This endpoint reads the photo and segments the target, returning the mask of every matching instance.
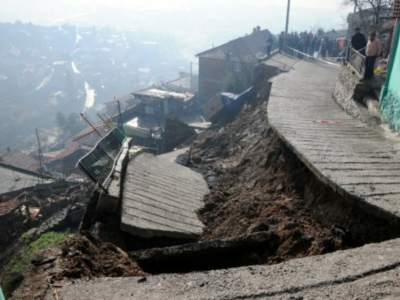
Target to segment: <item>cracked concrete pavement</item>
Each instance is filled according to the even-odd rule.
[[[344,251],[340,251],[326,255],[294,260],[271,266],[253,266],[222,270],[184,274],[168,274],[143,278],[134,277],[130,278],[108,278],[89,281],[81,281],[58,290],[60,299],[186,299],[267,299],[398,299],[400,295],[400,258],[398,250],[400,246],[400,238],[378,244],[371,244],[360,248]],[[46,299],[52,299],[53,295],[50,291]]]

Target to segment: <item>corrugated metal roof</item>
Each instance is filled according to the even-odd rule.
[[[266,51],[266,42],[268,38],[272,36],[268,30],[259,30],[261,31],[256,31],[251,34],[241,37],[219,46],[205,51],[198,54],[195,56],[201,57],[205,57],[215,59],[226,59],[228,55],[231,60],[235,60],[239,57],[243,61],[249,61],[253,60],[257,58],[259,53]]]
[[[137,92],[134,93],[135,96],[145,96],[160,99],[160,100],[173,99],[180,100],[185,102],[191,100],[194,96],[193,94],[189,93],[179,93],[155,88],[151,88],[149,89],[148,89]]]

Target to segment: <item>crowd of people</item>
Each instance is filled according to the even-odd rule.
[[[297,32],[289,33],[287,37],[286,44],[287,47],[297,50],[302,53],[301,55],[306,54],[315,57],[323,57],[345,58],[347,54],[348,43],[345,37],[331,38],[326,33],[321,30],[316,33],[304,31],[299,33]],[[365,57],[365,72],[364,77],[366,80],[371,79],[374,75],[374,69],[377,59],[382,53],[382,48],[380,40],[376,32],[372,32],[367,39],[365,35],[361,32],[360,28],[356,28],[350,42],[351,47],[357,51]],[[279,36],[279,50],[282,51],[285,46],[285,34],[283,31]],[[270,54],[272,41],[267,41],[267,52]]]
[[[340,40],[329,38],[323,31],[319,31],[315,33],[305,31],[299,33],[297,32],[289,33],[286,42],[288,47],[295,49],[311,56],[326,57],[338,57],[344,54],[344,48]],[[282,32],[279,37],[279,48],[282,49],[284,45],[285,34]]]

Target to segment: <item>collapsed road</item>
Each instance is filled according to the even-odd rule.
[[[268,81],[272,76],[268,68],[277,68],[285,72],[292,70],[299,61],[277,54],[268,66],[259,66],[255,77],[253,97],[244,102],[238,115],[226,123],[215,126],[199,134],[188,151],[181,155],[178,161],[187,167],[202,174],[210,190],[204,198],[204,206],[197,211],[197,218],[204,228],[196,238],[179,235],[174,237],[164,235],[148,238],[133,231],[127,232],[120,229],[121,196],[126,188],[123,184],[113,191],[114,195],[104,193],[96,194],[89,205],[81,233],[56,249],[38,258],[14,294],[14,299],[32,299],[27,296],[35,295],[39,298],[53,299],[55,294],[62,299],[92,299],[107,295],[106,288],[119,297],[162,299],[163,295],[156,287],[161,285],[166,289],[164,296],[183,299],[244,298],[285,295],[299,292],[309,286],[318,288],[333,281],[335,274],[352,279],[352,275],[342,274],[342,269],[308,283],[291,285],[293,290],[277,287],[284,284],[288,276],[282,275],[266,289],[260,282],[282,271],[292,273],[297,268],[309,273],[320,264],[325,265],[326,261],[350,260],[359,253],[376,253],[376,247],[351,250],[325,256],[316,256],[361,246],[374,242],[381,242],[399,236],[399,227],[381,215],[377,215],[354,205],[355,201],[350,201],[319,180],[279,137],[269,124],[267,111],[270,92]],[[228,282],[234,282],[236,270],[240,276],[239,281],[243,284],[255,276],[245,279],[247,272],[258,274],[249,291],[244,289],[242,294],[237,288],[222,294],[218,285],[224,286],[224,276]],[[210,273],[195,273],[187,275],[162,275],[146,279],[150,275],[168,273],[190,273],[204,270],[215,270]],[[120,183],[125,181],[123,166],[114,179]],[[387,266],[384,262],[356,276]],[[137,158],[137,152],[129,149],[127,159]],[[117,277],[86,282],[85,280],[104,277]],[[247,269],[217,270],[243,266]],[[197,294],[198,285],[202,288],[212,287]],[[110,288],[110,284],[119,287],[117,293]],[[293,275],[292,282],[299,282],[299,278]],[[246,266],[259,264],[272,266]],[[349,270],[357,275],[358,270]],[[204,278],[211,274],[210,281]],[[290,260],[304,257],[308,259]]]

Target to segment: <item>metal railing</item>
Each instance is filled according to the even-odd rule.
[[[362,77],[365,72],[365,62],[366,58],[363,54],[351,47],[349,47],[347,58],[347,61],[350,66],[357,72],[360,77]]]
[[[125,135],[117,127],[99,141],[93,149],[79,161],[78,165],[84,172],[88,177],[104,189],[106,189],[105,184],[107,180],[110,176],[113,170],[120,153],[123,144],[125,139]]]
[[[339,64],[337,63],[331,62],[311,55],[296,49],[290,47],[286,47],[285,50],[286,53],[291,56],[301,59],[305,60],[309,60],[323,63],[328,65],[335,66],[339,66]]]

